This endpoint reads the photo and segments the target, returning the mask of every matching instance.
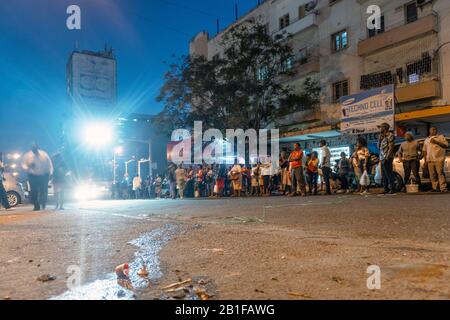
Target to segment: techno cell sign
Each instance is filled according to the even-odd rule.
[[[395,101],[394,86],[392,85],[385,86],[368,90],[360,93],[348,96],[342,97],[340,101],[341,105],[341,132],[344,134],[355,135],[379,132],[378,126],[383,123],[388,123],[392,128],[394,127]]]
[[[95,106],[113,107],[116,103],[116,63],[115,59],[83,53],[74,52],[69,63],[68,84],[69,93],[75,103],[80,106],[84,106],[88,107]]]

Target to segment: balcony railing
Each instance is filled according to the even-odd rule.
[[[282,36],[291,34],[295,34],[308,28],[312,26],[317,26],[317,21],[316,14],[312,13],[309,14],[307,14],[304,18],[298,19],[290,23],[287,27],[280,29],[277,30],[272,33],[272,36],[275,38],[279,36]]]
[[[379,50],[407,40],[413,39],[422,35],[434,32],[438,32],[438,20],[436,14],[430,14],[415,21],[407,24],[401,23],[401,25],[386,25],[386,31],[377,35],[361,41],[358,44],[358,54],[361,56],[367,55]]]
[[[394,84],[398,87],[406,86],[409,85],[438,78],[438,62],[437,58],[432,58],[429,52],[424,52],[420,58],[407,64],[398,66],[393,70],[386,71],[364,75],[361,76],[360,87],[361,90],[367,90],[373,88],[380,87],[385,85]]]

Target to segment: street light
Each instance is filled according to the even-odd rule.
[[[16,160],[17,160],[21,158],[21,154],[17,153],[14,153],[12,156],[13,159]]]
[[[151,162],[150,161],[150,159],[142,159],[138,161],[138,175],[141,176],[141,163]]]
[[[86,144],[91,147],[100,147],[105,146],[111,143],[113,136],[113,131],[111,126],[105,123],[91,123],[86,125],[83,131],[83,139]]]
[[[134,156],[133,158],[127,161],[125,161],[125,175],[128,176],[128,164],[135,161]]]

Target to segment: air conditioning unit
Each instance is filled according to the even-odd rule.
[[[422,7],[428,4],[430,4],[435,0],[416,0],[416,3],[418,7]]]

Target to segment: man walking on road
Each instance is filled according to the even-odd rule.
[[[329,149],[325,140],[320,141],[321,153],[321,166],[323,177],[325,183],[326,189],[326,193],[327,195],[331,195],[331,191],[330,180],[332,171],[331,166],[331,153]]]
[[[427,165],[429,170],[430,176],[432,183],[433,191],[436,192],[438,191],[438,184],[439,184],[441,192],[447,192],[447,186],[446,179],[444,173],[444,167],[446,151],[448,147],[448,140],[442,135],[438,135],[437,127],[431,127],[429,137],[425,140],[423,150],[425,161],[425,165]]]
[[[39,149],[38,145],[34,143],[30,151],[27,152],[23,157],[22,167],[25,172],[27,172],[31,190],[30,191],[31,200],[34,205],[34,211],[38,211],[42,208],[45,211],[48,194],[48,185],[50,177],[53,175],[53,165],[51,159],[45,151]]]
[[[303,157],[304,155],[299,143],[294,143],[294,151],[290,155],[288,160],[289,160],[291,171],[292,188],[292,192],[289,196],[295,196],[298,191],[299,186],[302,197],[306,195],[306,190],[304,173],[303,166]]]
[[[8,210],[11,208],[8,200],[6,191],[3,184],[4,177],[3,176],[4,170],[4,166],[1,160],[0,161],[0,201],[1,205],[6,209],[4,210]]]
[[[380,151],[380,157],[383,180],[384,192],[386,194],[396,194],[394,179],[393,169],[394,149],[394,141],[395,139],[393,134],[390,130],[390,125],[387,123],[383,123],[379,126],[380,130],[380,134],[378,142],[378,147]]]
[[[419,157],[419,153],[420,147],[417,141],[414,140],[414,135],[410,132],[406,132],[405,137],[406,141],[401,144],[399,149],[398,154],[400,160],[403,164],[404,172],[404,182],[405,186],[409,183],[411,172],[412,171],[414,178],[415,182],[419,185],[421,184],[419,173],[420,162]]]

